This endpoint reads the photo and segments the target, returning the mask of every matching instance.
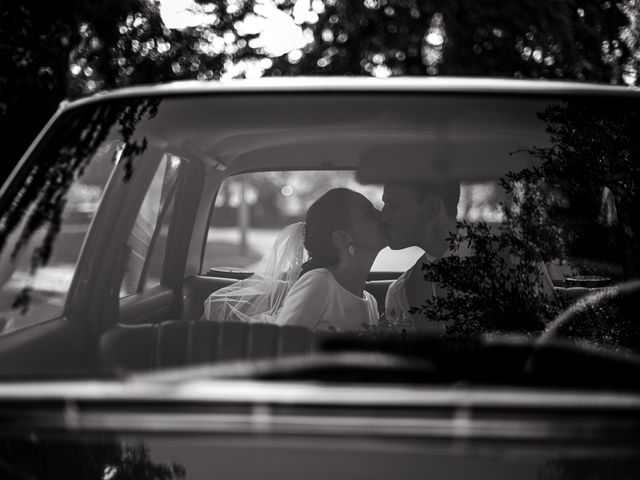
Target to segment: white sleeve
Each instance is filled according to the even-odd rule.
[[[369,294],[367,295],[369,314],[369,326],[377,326],[378,324],[380,314],[379,312],[376,298],[371,294],[367,292]]]
[[[399,321],[404,313],[404,307],[401,296],[403,292],[404,284],[398,279],[392,283],[387,290],[385,298],[385,318],[389,321]]]
[[[299,278],[295,283],[288,294],[283,307],[278,316],[277,325],[300,325],[313,330],[323,317],[326,307],[329,294],[330,286],[325,276],[320,273],[312,270]]]

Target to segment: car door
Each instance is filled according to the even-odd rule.
[[[61,114],[4,188],[0,211],[0,279],[3,287],[0,299],[0,363],[10,372],[33,369],[39,372],[95,368],[98,337],[108,326],[121,320],[135,322],[166,319],[180,308],[180,292],[184,268],[184,251],[191,237],[193,201],[198,201],[200,174],[196,165],[169,153],[164,145],[136,130],[136,126],[152,117],[158,101],[150,98],[76,106]],[[181,189],[184,181],[191,188]]]
[[[1,303],[0,362],[4,373],[35,370],[62,370],[75,367],[85,348],[89,322],[69,308],[72,288],[77,267],[85,252],[90,251],[90,232],[100,222],[94,222],[109,202],[101,205],[101,200],[118,200],[117,196],[109,195],[107,191],[118,175],[115,165],[123,152],[123,142],[115,137],[105,139],[97,149],[97,142],[77,140],[84,134],[103,132],[108,128],[107,122],[96,120],[94,109],[80,109],[75,112],[60,116],[45,133],[42,140],[25,159],[3,191],[0,211],[2,215],[0,265]]]

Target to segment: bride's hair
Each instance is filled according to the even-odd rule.
[[[351,201],[359,197],[359,193],[346,188],[335,188],[328,191],[312,204],[307,212],[305,220],[305,235],[304,246],[309,255],[309,260],[302,265],[301,275],[313,269],[324,268],[337,264],[339,260],[338,253],[332,238],[333,233],[348,226]]]

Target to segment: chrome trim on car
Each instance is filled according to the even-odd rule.
[[[5,432],[107,432],[119,434],[192,434],[293,436],[302,438],[403,439],[414,441],[477,442],[506,442],[513,448],[555,448],[558,444],[575,448],[615,448],[616,452],[626,451],[637,452],[640,448],[640,399],[639,395],[521,390],[513,391],[465,388],[355,387],[284,383],[199,381],[177,385],[86,382],[0,386],[0,422]]]
[[[107,381],[44,382],[0,384],[0,404],[17,401],[58,401],[143,402],[244,403],[320,406],[324,405],[370,407],[419,407],[545,409],[549,408],[574,410],[603,408],[612,409],[640,409],[640,395],[632,393],[589,391],[559,391],[508,387],[510,389],[470,387],[359,385],[350,386],[299,382],[252,381],[242,380],[209,380],[205,379],[176,383],[144,382],[140,380],[129,382]]]
[[[412,417],[400,418],[380,415],[373,411],[371,415],[349,416],[324,414],[312,415],[281,415],[270,411],[268,406],[262,405],[245,414],[160,412],[156,413],[95,411],[82,412],[75,407],[68,408],[62,415],[57,412],[36,412],[24,413],[14,412],[12,418],[1,418],[5,429],[20,428],[32,428],[65,430],[125,432],[192,433],[257,433],[279,435],[331,436],[375,436],[483,439],[488,440],[509,440],[598,441],[603,443],[631,437],[640,441],[640,423],[622,419],[582,417],[567,419],[556,417],[542,419],[521,417],[514,419],[497,417],[492,419],[476,419],[455,414],[450,416]]]
[[[239,93],[311,93],[315,92],[378,93],[406,93],[410,92],[431,93],[523,94],[532,95],[640,95],[640,87],[617,86],[565,81],[475,78],[465,77],[396,77],[381,79],[370,77],[269,77],[258,79],[218,81],[199,81],[193,80],[172,82],[163,84],[135,86],[97,93],[91,96],[62,104],[65,110],[105,100],[146,96]]]

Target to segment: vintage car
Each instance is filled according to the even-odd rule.
[[[638,322],[640,279],[640,91],[628,88],[564,82],[441,78],[305,78],[223,82],[189,82],[128,88],[62,104],[0,191],[0,478],[6,478],[506,478],[639,478],[640,466],[640,326]],[[208,295],[250,276],[286,224],[303,220],[309,204],[336,185],[360,191],[381,210],[383,185],[443,181],[460,183],[456,230],[448,238],[452,252],[463,242],[471,247],[471,255],[444,257],[425,267],[425,279],[438,286],[438,295],[411,312],[439,327],[421,332],[389,319],[384,307],[388,286],[424,254],[419,248],[383,249],[373,265],[366,288],[376,299],[382,317],[375,328],[329,333],[270,322],[221,321],[203,314]]]

